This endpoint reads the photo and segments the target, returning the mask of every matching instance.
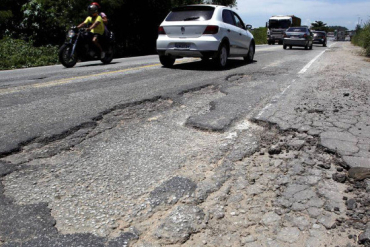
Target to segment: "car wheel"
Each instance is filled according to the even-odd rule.
[[[172,67],[175,62],[176,59],[172,57],[164,55],[160,55],[159,58],[161,63],[164,67],[168,67],[168,68]]]
[[[284,44],[283,47],[283,49],[286,49],[287,47],[288,46]]]
[[[308,50],[308,43],[305,47],[306,50]]]
[[[243,57],[246,62],[248,63],[252,63],[254,58],[255,53],[255,49],[253,44],[251,43],[249,47],[249,51],[246,57]]]
[[[312,43],[309,47],[310,51],[311,49],[312,51],[313,45]]]
[[[214,63],[215,63],[216,67],[222,69],[226,67],[228,56],[227,46],[225,44],[221,44],[221,45],[216,55],[213,59]]]
[[[292,49],[292,46],[291,46],[288,48]]]

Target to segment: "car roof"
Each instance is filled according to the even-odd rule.
[[[201,6],[214,7],[215,9],[218,8],[230,9],[230,10],[232,9],[226,6],[221,5],[207,4],[189,4],[191,5],[187,5],[179,6],[180,7],[195,6]]]
[[[304,28],[308,29],[308,27],[306,26],[293,26],[295,27],[290,27],[287,29],[300,28]]]
[[[192,4],[190,5],[184,5],[187,6],[204,6],[219,7],[225,7],[227,6],[220,5],[206,4]]]
[[[185,5],[176,7],[171,10],[178,8],[190,6],[201,6],[214,7],[215,9],[219,9],[218,8],[231,10],[235,12],[235,10],[234,10],[229,7],[221,5],[209,4],[192,4],[188,5]]]

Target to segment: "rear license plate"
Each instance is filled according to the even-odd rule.
[[[175,43],[175,48],[178,49],[190,49],[190,44],[188,43]]]

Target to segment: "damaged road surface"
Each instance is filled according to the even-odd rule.
[[[360,51],[348,43],[342,42],[323,47],[314,47],[314,51],[296,50],[283,51],[280,46],[259,46],[254,64],[246,64],[241,60],[231,60],[226,71],[212,71],[212,65],[196,60],[182,60],[172,69],[161,68],[154,57],[124,59],[110,66],[96,66],[97,74],[91,74],[93,64],[70,69],[71,76],[63,79],[58,67],[43,71],[38,68],[29,70],[29,75],[5,72],[0,82],[1,119],[0,174],[0,246],[249,246],[370,246],[370,138],[369,62],[359,55]]]

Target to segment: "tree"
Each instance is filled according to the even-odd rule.
[[[321,21],[316,21],[313,23],[311,23],[311,29],[314,30],[320,31],[324,31],[328,32],[329,31],[327,26],[326,26],[327,24]]]
[[[18,1],[10,0],[2,0],[1,4],[0,5],[0,38],[2,38],[2,35],[6,33],[6,34],[10,35],[13,34],[17,34],[19,29],[20,21],[22,18],[22,14],[21,9],[23,4],[24,4],[29,1],[27,0],[16,0]]]
[[[236,5],[236,0],[144,0],[138,1],[128,0],[97,0],[102,7],[101,10],[107,14],[109,21],[108,28],[116,34],[117,53],[117,57],[126,56],[152,54],[156,53],[156,41],[158,34],[158,27],[172,8],[191,4],[208,3],[224,5],[232,7]],[[7,29],[12,28],[13,32],[23,37],[31,39],[35,42],[35,45],[59,45],[64,42],[65,33],[67,29],[82,22],[87,16],[86,7],[94,0],[15,0],[2,0],[7,4],[0,6],[0,29],[2,32]],[[7,20],[5,25],[2,21]]]
[[[345,31],[349,30],[345,27],[341,26],[328,26],[328,30],[331,32],[334,32],[335,30],[340,31]]]
[[[321,21],[316,21],[313,23],[311,23],[312,27],[317,28],[321,28],[326,26],[327,24]]]

